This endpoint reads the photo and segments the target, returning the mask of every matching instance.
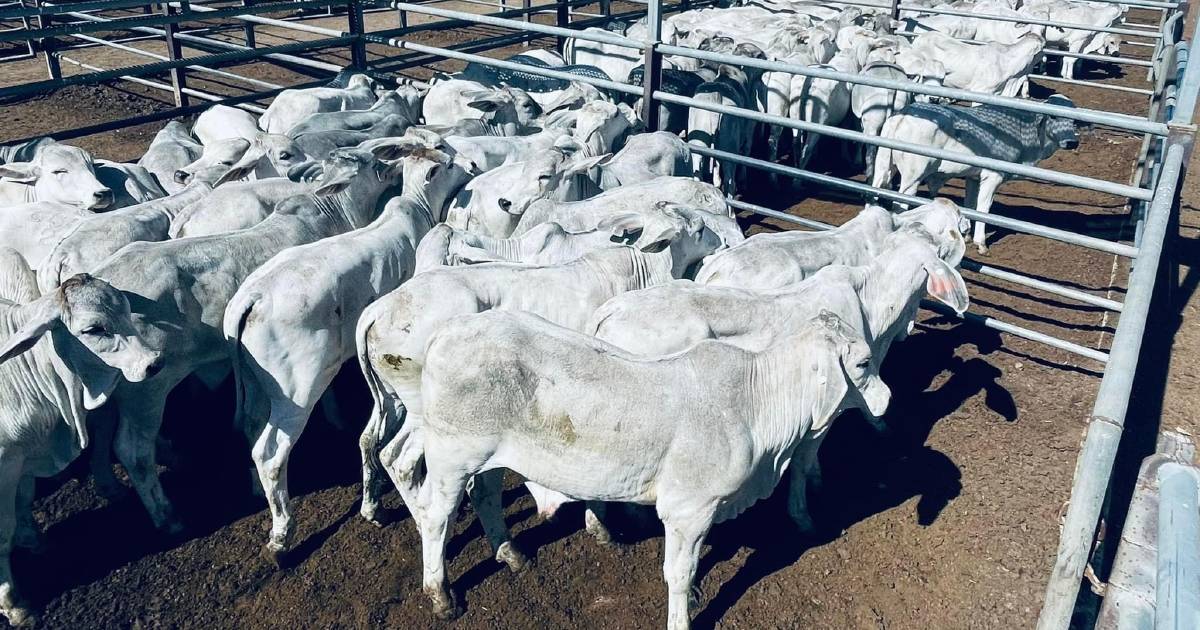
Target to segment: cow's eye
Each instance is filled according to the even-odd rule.
[[[291,154],[287,152],[280,152],[279,155],[279,159],[284,160],[288,160],[292,158],[292,154]]]
[[[232,166],[234,162],[230,161],[222,161],[221,160],[220,165],[225,166]]]
[[[539,181],[548,181],[551,179],[551,175],[547,174],[544,174],[538,177]]]
[[[82,334],[99,337],[108,337],[112,335],[104,328],[98,325],[94,325],[88,327],[82,331]]]
[[[55,175],[59,175],[59,176],[67,174],[68,171],[64,169],[56,169],[51,172]]]

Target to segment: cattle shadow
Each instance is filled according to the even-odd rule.
[[[750,508],[738,518],[716,526],[707,539],[711,546],[701,559],[699,578],[748,547],[750,554],[732,578],[723,583],[696,619],[696,627],[711,627],[758,582],[793,564],[809,549],[832,542],[852,525],[919,496],[915,515],[920,526],[932,525],[946,506],[961,493],[959,468],[949,457],[926,444],[934,426],[973,397],[983,393],[985,407],[1006,421],[1014,422],[1020,417],[1013,397],[1000,382],[1001,371],[982,357],[1002,348],[998,334],[957,324],[945,329],[923,328],[906,342],[895,345],[882,373],[894,392],[884,434],[877,432],[856,412],[849,412],[834,424],[819,454],[825,483],[819,492],[810,491],[810,507],[818,529],[812,536],[800,536],[786,514],[787,484],[782,482],[770,498]],[[960,357],[958,349],[974,345],[978,356]]]

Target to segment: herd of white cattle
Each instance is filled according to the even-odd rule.
[[[34,478],[57,474],[92,442],[93,473],[102,492],[119,493],[109,457],[115,452],[155,525],[168,533],[182,529],[156,475],[156,443],[168,393],[190,376],[214,388],[232,371],[237,391],[237,425],[245,431],[272,522],[266,549],[275,560],[291,548],[294,530],[287,488],[288,456],[342,364],[357,359],[375,403],[360,440],[363,462],[362,517],[381,522],[380,497],[388,481],[399,491],[422,536],[425,591],[441,617],[458,613],[443,567],[447,528],[466,490],[498,560],[518,571],[527,561],[509,538],[499,501],[504,468],[522,475],[545,516],[567,501],[587,501],[586,529],[605,541],[604,502],[652,504],[665,525],[669,628],[687,628],[689,595],[702,541],[712,524],[733,517],[770,493],[790,467],[789,514],[799,528],[811,529],[805,484],[819,478],[816,453],[834,418],[851,407],[874,419],[886,411],[891,393],[878,374],[889,345],[909,332],[926,293],[962,313],[969,299],[957,266],[964,253],[967,224],[947,199],[893,212],[871,204],[836,230],[743,236],[725,197],[741,178],[732,165],[708,164],[689,149],[699,143],[745,154],[757,132],[742,120],[699,111],[663,112],[679,129],[642,134],[638,110],[580,82],[543,93],[445,75],[428,86],[384,89],[366,75],[344,75],[332,86],[282,92],[260,119],[235,108],[214,105],[190,125],[168,122],[135,165],[95,160],[82,149],[46,139],[0,148],[0,610],[15,625],[32,618],[15,589],[8,558],[13,545],[36,548],[40,537],[30,511]],[[860,10],[777,4],[685,12],[667,21],[673,42],[867,74],[1015,94],[1051,33],[1016,24],[915,17],[907,25],[996,42],[970,46],[933,32],[908,40],[876,31],[883,18]],[[667,67],[702,78],[694,95],[833,125],[851,112],[867,132],[1030,164],[1077,142],[1070,120],[983,107],[910,102],[906,93],[668,57]],[[885,150],[873,158],[877,185],[899,170],[904,192],[962,175],[988,199],[1003,175]],[[568,60],[545,50],[522,55],[530,65],[587,65],[624,79],[640,62],[625,51],[580,40],[567,43]],[[1107,24],[1118,19],[1084,3],[1047,0],[1006,11]],[[1057,36],[1073,50],[1108,50],[1109,36]],[[798,137],[794,158],[809,161],[817,136]],[[105,403],[115,408],[115,427],[87,414]]]

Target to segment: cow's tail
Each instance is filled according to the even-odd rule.
[[[376,320],[376,309],[372,307],[381,303],[377,303],[364,309],[356,325],[355,332],[356,356],[373,402],[372,413],[360,437],[359,444],[363,461],[364,483],[364,493],[378,493],[377,487],[366,487],[375,486],[382,480],[383,467],[380,458],[380,451],[397,431],[399,426],[399,418],[395,417],[395,408],[382,379],[376,371],[369,357],[368,336]],[[363,497],[372,496],[378,497],[378,494],[368,495]]]
[[[250,386],[247,379],[252,379],[253,375],[246,364],[242,338],[252,312],[255,305],[262,296],[256,292],[244,296],[239,292],[231,302],[226,310],[223,322],[223,332],[229,346],[229,352],[234,379],[235,395],[234,427],[244,431],[252,449],[257,436],[252,434],[247,418],[248,410],[247,405],[251,403],[246,389]]]

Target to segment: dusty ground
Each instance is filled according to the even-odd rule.
[[[887,435],[874,434],[857,416],[840,420],[821,455],[827,484],[812,506],[822,531],[812,539],[799,538],[789,526],[779,494],[712,532],[701,563],[698,628],[1029,628],[1036,618],[1058,538],[1059,514],[1067,498],[1079,440],[1098,385],[1100,364],[949,319],[927,316],[908,340],[893,347],[884,369],[894,394]],[[409,518],[378,530],[357,518],[358,462],[355,432],[339,433],[317,419],[296,451],[291,468],[301,544],[290,566],[277,571],[258,556],[267,520],[264,505],[245,496],[246,450],[229,431],[231,397],[227,389],[205,399],[201,416],[181,391],[171,408],[167,430],[186,459],[162,475],[190,528],[181,541],[158,538],[133,497],[110,504],[97,497],[82,472],[44,483],[36,511],[48,534],[50,552],[39,558],[18,557],[16,569],[28,596],[45,609],[44,627],[451,627],[432,620],[419,591],[419,540]],[[619,547],[598,547],[581,531],[579,510],[569,510],[557,524],[538,521],[527,494],[515,488],[505,495],[518,543],[537,552],[537,566],[514,578],[491,561],[477,524],[465,508],[450,544],[450,574],[468,609],[455,628],[655,628],[664,623],[660,533],[627,534]],[[1172,302],[1160,302],[1130,422],[1138,431],[1122,458],[1137,462],[1162,406],[1163,425],[1196,431],[1197,357],[1195,241],[1200,238],[1200,196],[1195,180],[1186,183],[1177,252],[1181,282]],[[2,106],[1,141],[164,108],[163,94],[120,86],[66,89],[50,96]],[[1116,318],[968,272],[973,309],[1091,347],[1107,347]],[[1029,236],[1002,232],[994,236],[987,264],[1034,274],[1121,300],[1126,268],[1112,257]],[[1112,197],[1020,181],[1003,186],[996,212],[1112,239],[1126,235],[1123,202]],[[1053,157],[1048,167],[1126,182],[1140,139],[1096,128],[1084,134],[1079,151]],[[850,217],[857,202],[826,191],[778,189],[760,181],[751,200],[835,223]],[[158,124],[78,139],[78,144],[113,160],[139,156]],[[1085,88],[1062,89],[1081,105],[1144,114],[1140,97]],[[348,418],[365,418],[364,397],[350,370],[340,384]],[[1088,77],[1143,86],[1144,72],[1088,65]],[[40,78],[40,63],[7,64],[0,85]],[[281,83],[308,79],[285,70],[256,64],[253,75]],[[131,63],[105,51],[79,51],[111,63]],[[832,161],[815,166],[848,175],[847,167]],[[774,229],[772,223],[746,219],[750,230]],[[455,42],[480,33],[455,33]]]

